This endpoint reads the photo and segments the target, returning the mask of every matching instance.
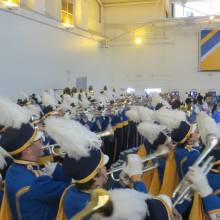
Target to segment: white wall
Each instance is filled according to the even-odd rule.
[[[108,79],[102,75],[104,66],[101,65],[102,61],[102,52],[97,42],[76,36],[70,33],[32,21],[27,19],[1,10],[0,13],[0,25],[1,29],[0,42],[1,53],[0,54],[0,94],[12,97],[18,96],[20,91],[24,91],[28,93],[41,91],[46,88],[62,88],[67,85],[74,86],[76,77],[87,75],[89,84],[92,84],[96,87],[102,87]]]
[[[163,23],[151,23],[133,32],[129,32],[129,30],[135,30],[137,24],[141,25],[154,20],[165,18],[164,8],[157,4],[144,4],[142,5],[131,5],[105,8],[105,32],[113,38],[119,36],[121,37],[110,42],[111,47],[105,50],[105,54],[109,67],[106,68],[106,74],[112,74],[113,78],[112,84],[120,88],[134,87],[142,90],[147,87],[158,87],[164,90],[178,89],[184,92],[194,88],[202,91],[206,91],[213,88],[220,92],[220,72],[198,72],[198,36],[199,28],[191,22],[186,22],[184,27],[180,25],[173,29],[168,27],[163,28]],[[143,37],[144,45],[134,45],[134,39],[137,35]],[[127,34],[122,34],[127,32]]]
[[[88,84],[92,84],[97,89],[101,88],[105,85],[121,88],[133,87],[142,89],[148,87],[160,87],[165,90],[176,88],[183,91],[194,88],[203,91],[214,88],[220,91],[220,73],[198,72],[198,34],[195,30],[170,36],[164,41],[153,43],[146,38],[146,44],[138,46],[123,44],[123,39],[117,42],[113,42],[113,46],[109,48],[100,48],[97,42],[80,37],[53,27],[47,26],[7,12],[0,10],[0,25],[1,29],[0,42],[1,53],[0,54],[0,94],[12,97],[17,97],[20,91],[25,91],[26,93],[39,92],[47,88],[61,88],[74,85],[76,77],[88,75]]]
[[[151,43],[143,45],[123,45],[123,44],[106,49],[106,56],[108,56],[110,68],[106,68],[106,74],[113,74],[113,84],[117,87],[131,87],[143,89],[148,87],[155,88],[161,88],[166,91],[172,89],[178,89],[181,91],[187,91],[194,88],[200,91],[206,91],[214,88],[220,93],[220,72],[198,72],[198,33],[194,32],[191,33],[173,36],[169,41],[161,41],[161,43]]]

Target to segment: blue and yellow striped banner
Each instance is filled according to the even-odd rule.
[[[220,70],[220,30],[202,30],[200,36],[200,70],[205,71],[216,71]]]

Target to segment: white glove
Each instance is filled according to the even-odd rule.
[[[45,167],[45,171],[48,175],[52,176],[56,168],[57,164],[58,163],[48,162],[44,165]]]
[[[192,183],[192,187],[194,191],[198,192],[201,197],[203,198],[211,194],[213,191],[208,182],[208,180],[202,168],[197,166],[193,166],[189,168],[189,174],[188,172],[187,177]]]
[[[123,171],[130,177],[134,175],[140,175],[144,172],[142,171],[143,169],[143,164],[141,158],[136,154],[129,154],[127,157],[128,161],[127,159],[127,165],[125,162],[124,166]]]

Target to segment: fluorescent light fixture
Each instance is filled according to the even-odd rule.
[[[128,94],[134,94],[135,93],[135,89],[128,87],[126,91],[127,91]]]
[[[144,91],[149,95],[153,93],[161,93],[162,91],[162,89],[160,88],[145,88]]]

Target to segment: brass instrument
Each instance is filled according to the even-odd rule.
[[[96,133],[97,136],[102,137],[113,136],[114,135],[114,131],[112,127],[113,126],[108,126],[107,129],[101,132]]]
[[[61,149],[59,145],[58,144],[54,144],[52,145],[46,145],[42,147],[43,150],[47,149],[51,155],[58,156],[65,156],[65,153],[61,151]]]
[[[144,158],[142,158],[142,163],[145,163],[151,160],[154,160],[162,156],[164,156],[168,154],[170,150],[169,149],[169,148],[164,146],[158,149],[158,150]],[[120,181],[120,179],[116,179],[114,176],[114,173],[118,173],[116,172],[121,171],[123,170],[123,166],[119,166],[119,167],[112,169],[107,172],[108,175],[112,175],[111,176],[114,181]],[[142,171],[143,171],[143,173],[150,171],[158,167],[158,163],[157,162],[153,162],[155,163],[151,166],[145,166]]]
[[[215,158],[211,156],[207,158],[208,154],[215,148],[218,143],[218,138],[213,134],[208,134],[206,138],[206,146],[200,155],[198,159],[194,162],[193,166],[199,166],[203,169],[205,174],[207,174],[210,170],[212,168],[212,164],[214,159]],[[174,206],[178,205],[176,204],[180,204],[185,200],[191,200],[192,194],[191,182],[187,181],[187,173],[184,178],[181,181],[173,193],[172,198],[173,196],[174,202]]]
[[[106,214],[102,212],[102,209],[102,208],[109,207],[110,211],[110,215],[112,213],[113,209],[111,202],[111,199],[109,194],[106,190],[102,189],[94,189],[91,194],[91,198],[90,202],[86,205],[86,207],[72,218],[70,219],[73,220],[82,220],[86,217],[94,213],[99,212],[101,211],[102,214]],[[107,211],[109,212],[109,210]],[[109,215],[109,213],[107,214]]]

